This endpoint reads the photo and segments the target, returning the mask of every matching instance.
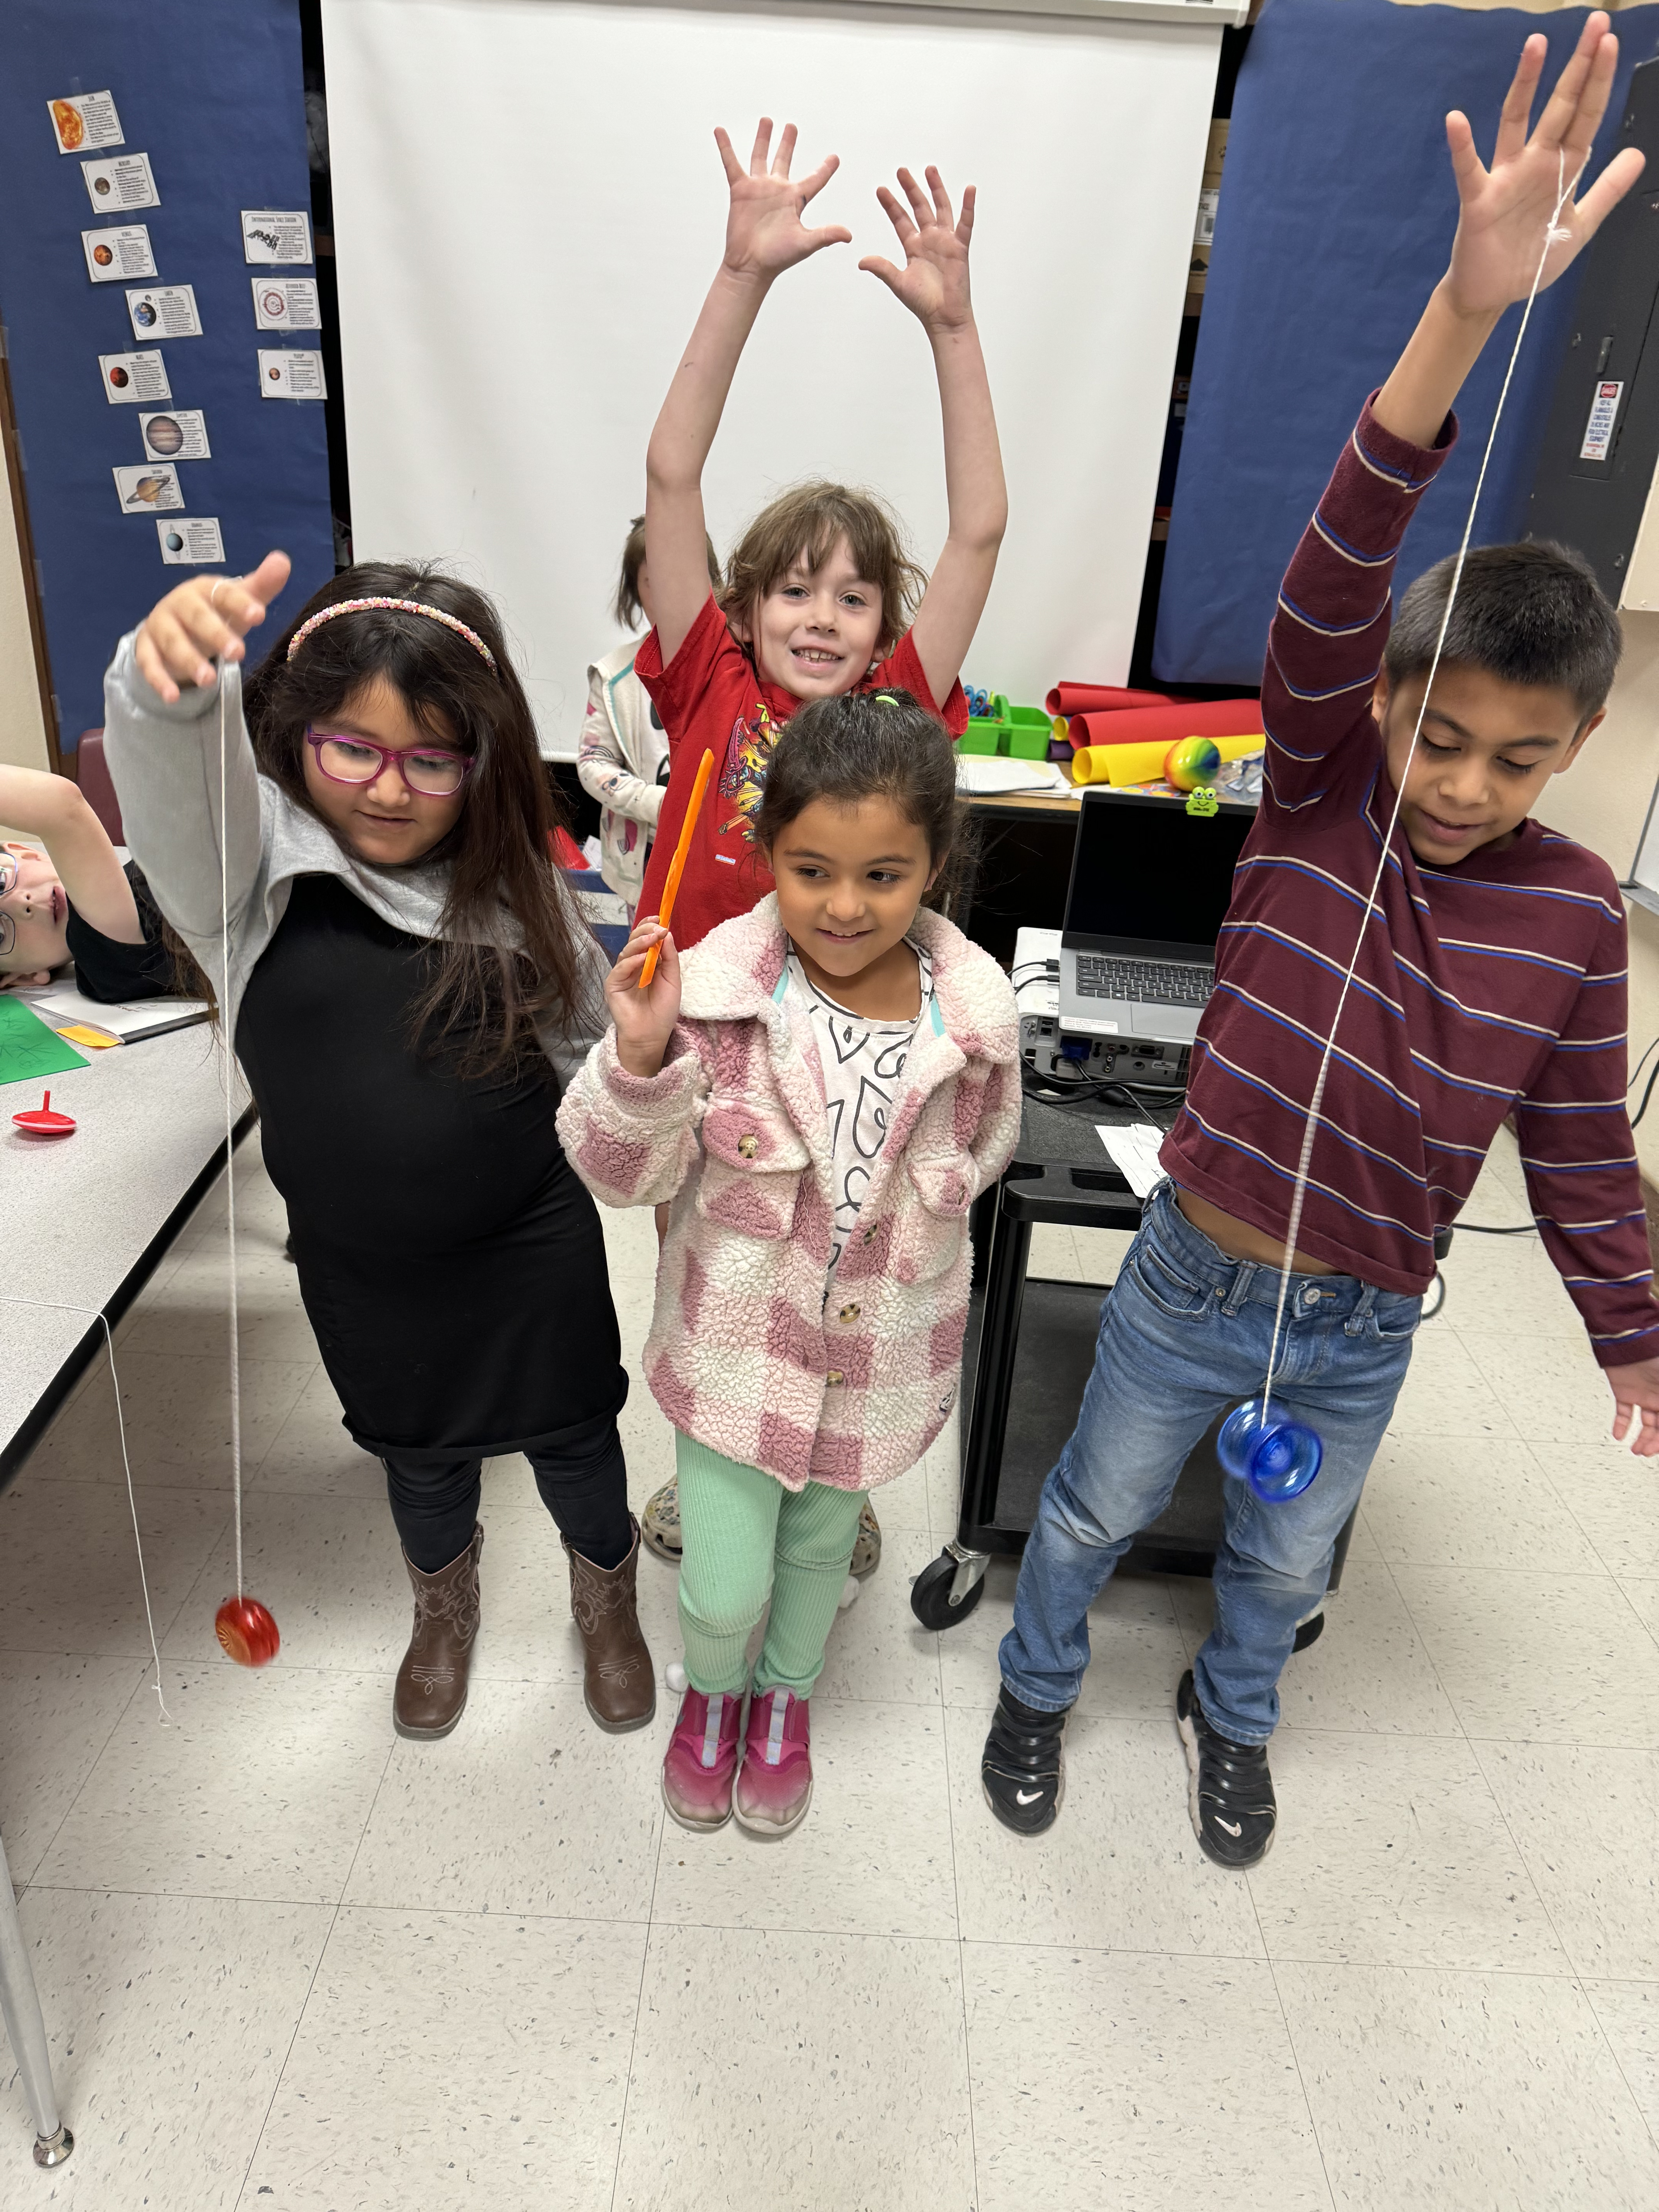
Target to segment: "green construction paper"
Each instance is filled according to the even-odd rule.
[[[88,1065],[87,1059],[62,1039],[26,1002],[9,994],[0,992],[0,1085],[46,1077]]]

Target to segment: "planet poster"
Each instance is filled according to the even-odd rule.
[[[108,228],[84,230],[81,234],[88,275],[94,283],[154,276],[157,271],[148,228],[141,222]]]
[[[176,469],[169,464],[149,464],[137,467],[114,467],[112,471],[123,511],[135,514],[155,513],[183,508],[185,504]]]
[[[124,135],[111,90],[93,93],[68,94],[48,100],[48,111],[60,155],[74,155],[124,143]]]
[[[178,520],[158,520],[155,525],[162,562],[168,565],[222,564],[225,558],[220,524],[218,518],[181,518]]]
[[[174,338],[201,335],[202,328],[192,285],[179,285],[143,289],[128,289],[125,297],[135,336],[143,338]]]
[[[161,204],[147,153],[138,152],[82,162],[82,176],[94,210],[101,216]]]
[[[173,410],[163,413],[141,414],[138,423],[147,454],[163,460],[208,459],[211,453],[202,410]]]
[[[106,398],[111,404],[152,404],[171,399],[171,389],[163,356],[158,352],[144,351],[99,356],[99,364]]]
[[[326,398],[322,354],[313,351],[279,349],[260,349],[258,356],[261,397],[268,398],[295,400],[321,400]]]

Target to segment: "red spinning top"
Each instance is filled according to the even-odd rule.
[[[44,1093],[42,1108],[16,1113],[13,1117],[15,1124],[31,1136],[58,1138],[72,1133],[77,1126],[75,1119],[61,1112],[51,1110],[48,1091]]]
[[[266,1666],[276,1655],[280,1647],[280,1633],[273,1616],[264,1604],[248,1595],[229,1597],[220,1606],[216,1619],[216,1633],[223,1650],[237,1664],[252,1668]]]

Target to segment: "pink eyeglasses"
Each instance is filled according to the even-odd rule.
[[[378,780],[389,763],[395,764],[407,788],[416,796],[453,796],[459,793],[476,763],[476,757],[429,745],[398,750],[356,735],[319,734],[308,725],[304,736],[313,752],[319,772],[328,780],[347,786],[366,786]]]

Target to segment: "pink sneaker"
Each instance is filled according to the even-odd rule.
[[[731,1815],[743,1702],[742,1692],[704,1694],[688,1686],[663,1764],[661,1784],[665,1803],[674,1820],[688,1830],[713,1830],[723,1826]]]
[[[771,1837],[785,1835],[799,1825],[808,1810],[812,1788],[808,1701],[781,1688],[751,1694],[742,1765],[738,1777],[733,1808],[739,1824],[752,1833]]]

